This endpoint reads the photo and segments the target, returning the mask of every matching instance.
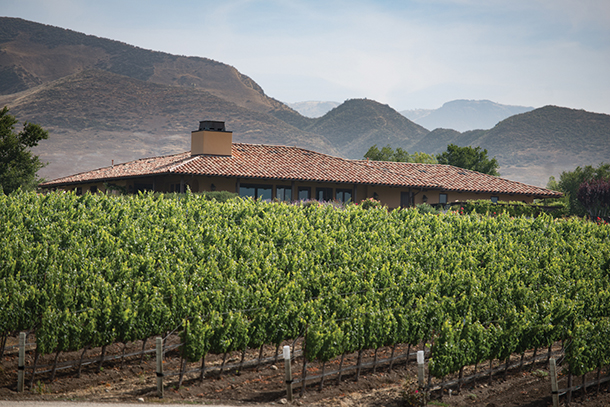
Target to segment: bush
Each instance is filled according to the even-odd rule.
[[[439,214],[443,211],[430,205],[426,203],[422,204],[420,204],[416,205],[416,208],[420,214]]]
[[[543,213],[547,213],[556,218],[562,217],[567,215],[567,208],[565,202],[561,201],[547,205],[537,204],[528,204],[521,202],[507,202],[501,201],[494,203],[489,200],[478,200],[474,201],[468,201],[459,205],[454,205],[449,209],[465,214],[476,213],[484,215],[495,215],[503,213],[513,217],[525,216],[528,217],[536,217]]]
[[[210,192],[206,192],[202,193],[202,196],[207,200],[212,201],[223,202],[223,203],[231,199],[237,198],[239,196],[237,193],[233,193],[228,191],[208,191]]]
[[[380,208],[383,206],[380,201],[376,200],[373,198],[367,198],[360,203],[360,207],[367,210],[373,208]]]

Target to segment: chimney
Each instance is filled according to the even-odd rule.
[[[198,130],[191,133],[191,156],[206,154],[211,155],[231,156],[232,140],[232,132],[226,131],[224,122],[220,121],[200,121]]]

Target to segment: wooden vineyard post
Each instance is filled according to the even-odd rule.
[[[22,331],[19,336],[19,346],[18,369],[18,392],[23,392],[24,388],[25,364],[25,350],[26,334]]]
[[[425,376],[424,355],[424,351],[417,351],[417,363],[418,381],[419,391],[422,393],[423,397],[422,401],[422,405],[426,405],[427,395],[425,391]]]
[[[163,339],[160,337],[156,337],[156,365],[157,387],[157,391],[159,398],[164,398],[163,375],[163,364],[162,366],[163,358]]]
[[[293,400],[292,384],[293,382],[291,368],[291,363],[290,346],[283,346],[283,355],[285,362],[285,379],[287,395],[287,400],[291,403]]]
[[[556,362],[555,358],[551,358],[549,361],[550,365],[550,373],[551,385],[552,395],[553,407],[559,407],[558,382],[557,384],[557,381]]]
[[[421,390],[422,389],[423,389],[425,384],[424,381],[425,381],[424,364],[424,351],[417,351],[417,362],[418,384]]]

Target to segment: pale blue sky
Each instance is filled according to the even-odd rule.
[[[0,15],[21,18],[116,40],[145,48],[183,55],[207,57],[233,66],[259,83],[268,95],[284,102],[315,100],[343,101],[352,98],[370,98],[398,109],[436,108],[453,99],[488,99],[499,103],[539,107],[550,104],[610,114],[610,0],[446,0],[416,1],[328,0],[319,1],[271,0],[132,1],[128,0],[0,0]]]

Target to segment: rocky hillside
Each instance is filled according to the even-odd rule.
[[[227,128],[233,131],[235,141],[254,143],[295,145],[336,154],[334,147],[322,136],[305,132],[292,126],[270,114],[244,108],[201,89],[191,89],[146,82],[100,70],[92,70],[77,73],[15,94],[0,96],[0,105],[8,105],[12,114],[22,121],[38,123],[51,132],[49,139],[44,141],[34,150],[48,166],[40,170],[40,176],[48,179],[109,165],[114,160],[118,163],[138,158],[187,151],[190,147],[190,132],[197,129],[199,120],[221,120],[227,122]]]
[[[495,156],[501,165],[500,173],[505,177],[538,185],[542,185],[552,175],[558,176],[562,171],[572,170],[577,166],[593,165],[610,161],[610,115],[600,114],[554,106],[546,106],[526,113],[512,116],[502,121],[489,130],[470,131],[462,133],[453,130],[437,129],[429,134],[413,147],[429,153],[437,153],[443,151],[448,143],[464,146],[480,146],[488,150],[490,156]]]
[[[50,131],[50,136],[34,151],[50,164],[39,173],[49,179],[136,158],[174,153],[188,149],[190,131],[196,129],[199,120],[220,120],[226,122],[236,141],[299,146],[343,157],[361,158],[371,145],[401,147],[412,153],[418,151],[436,153],[444,150],[449,143],[484,147],[499,160],[501,173],[504,177],[544,186],[549,177],[579,165],[597,164],[610,158],[610,116],[550,106],[509,117],[488,130],[465,131],[437,128],[432,132],[408,119],[389,106],[367,99],[349,100],[317,118],[306,117],[288,106],[270,97],[250,78],[231,66],[205,58],[179,56],[142,49],[123,43],[19,19],[0,17],[0,106],[7,105],[19,120],[37,123]],[[461,117],[470,115],[469,110],[487,109],[490,120],[496,120],[493,111],[502,110],[504,115],[514,113],[499,105],[486,101],[453,101],[440,109]],[[419,116],[419,122],[434,113]]]
[[[333,109],[303,130],[325,136],[331,144],[337,147],[342,156],[350,158],[361,158],[372,145],[376,144],[380,147],[389,144],[393,146],[401,146],[409,148],[428,133],[426,129],[412,122],[387,105],[382,104],[372,100],[364,99],[352,99]]]

